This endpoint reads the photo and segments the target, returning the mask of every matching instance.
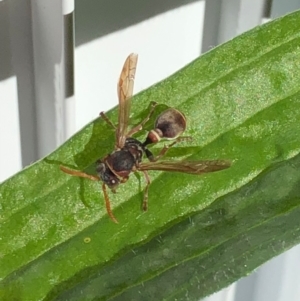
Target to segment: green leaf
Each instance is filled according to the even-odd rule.
[[[220,172],[197,176],[174,173],[151,172],[152,183],[149,192],[149,212],[143,213],[140,209],[144,179],[133,175],[127,183],[120,186],[117,194],[110,194],[114,213],[120,224],[114,224],[107,216],[99,183],[66,175],[59,170],[60,163],[83,171],[111,151],[114,145],[114,133],[103,120],[98,119],[88,125],[52,154],[9,179],[0,186],[0,241],[0,300],[197,300],[224,287],[250,272],[265,261],[299,243],[300,185],[300,146],[299,131],[300,109],[300,33],[299,29],[300,13],[296,12],[259,27],[207,53],[169,78],[134,97],[132,108],[132,123],[136,124],[146,115],[150,100],[175,107],[185,113],[189,124],[185,135],[193,135],[193,142],[179,144],[170,150],[167,157],[177,160],[228,159],[233,161],[232,167]],[[114,122],[118,117],[115,109],[107,114]],[[136,137],[141,139],[146,135],[144,131]],[[145,129],[151,129],[152,119]]]

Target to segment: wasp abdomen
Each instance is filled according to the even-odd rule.
[[[156,121],[155,125],[155,129],[158,129],[158,133],[161,132],[162,134],[161,138],[173,139],[176,138],[185,131],[186,127],[186,120],[184,115],[179,111],[173,108],[169,108],[160,114]]]
[[[185,131],[186,127],[186,120],[184,114],[179,111],[173,108],[169,108],[161,113],[158,117],[155,123],[155,128],[149,132],[147,137],[142,146],[146,146],[150,144],[159,142],[161,138],[171,139],[175,139],[179,136]]]

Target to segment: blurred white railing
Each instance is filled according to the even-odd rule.
[[[117,104],[116,89],[116,81],[125,57],[132,52],[139,53],[139,61],[135,85],[135,93],[163,79],[211,48],[245,31],[270,19],[300,8],[300,0],[195,0],[149,1],[131,0],[124,4],[125,0],[98,1],[94,0],[76,0],[75,5],[75,51],[73,47],[74,19],[74,0],[0,0],[0,173],[0,181],[4,180],[25,166],[49,153],[75,132],[97,116],[100,111],[105,111]],[[212,301],[298,301],[300,297],[300,248],[296,247],[262,266],[255,273],[205,300]],[[75,65],[75,78],[73,71]]]

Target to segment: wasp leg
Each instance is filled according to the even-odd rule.
[[[99,177],[87,174],[83,172],[76,170],[70,169],[62,165],[60,165],[60,170],[61,170],[66,173],[70,175],[84,178],[87,178],[94,181],[99,181],[100,179]]]
[[[140,131],[148,120],[150,119],[153,113],[155,108],[158,104],[159,103],[153,102],[151,104],[151,108],[146,118],[139,124],[130,130],[126,135],[126,137],[130,137],[134,134]]]
[[[104,112],[100,112],[100,114],[99,114],[104,121],[106,121],[107,125],[108,123],[114,130],[118,129],[116,127],[105,114]]]
[[[151,181],[148,173],[146,172],[148,171],[142,171],[144,174],[146,182],[146,186],[144,192],[143,200],[143,204],[142,207],[144,211],[147,211],[148,209],[148,194],[149,188]]]
[[[158,161],[160,158],[164,156],[169,149],[177,143],[177,141],[174,141],[173,143],[166,145],[162,148],[158,155],[154,157],[153,155],[148,157],[149,161],[154,162]]]
[[[114,216],[111,209],[110,202],[107,192],[106,187],[106,186],[103,182],[102,187],[102,188],[104,196],[106,208],[107,212],[109,216],[113,222],[118,223],[117,219]]]
[[[182,137],[178,137],[175,141],[170,144],[164,146],[161,150],[158,155],[154,157],[152,153],[151,152],[147,153],[146,151],[147,158],[148,156],[149,161],[154,162],[158,161],[160,158],[164,156],[169,149],[177,143],[183,141],[188,141],[192,140],[192,137],[188,136],[184,136]]]

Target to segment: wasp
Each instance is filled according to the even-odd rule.
[[[146,122],[151,118],[157,103],[153,102],[146,118],[139,124],[128,130],[131,100],[133,93],[134,81],[138,57],[137,54],[130,54],[126,59],[118,81],[117,88],[119,104],[118,109],[118,123],[116,127],[102,111],[99,115],[115,130],[116,136],[116,141],[114,150],[109,154],[96,162],[97,177],[77,170],[70,169],[61,165],[60,169],[69,175],[81,177],[96,181],[102,181],[102,186],[107,212],[112,221],[119,223],[111,211],[110,201],[106,187],[115,193],[119,184],[124,183],[129,179],[130,172],[143,172],[146,182],[143,200],[143,209],[145,212],[148,208],[148,192],[151,181],[148,172],[149,170],[153,170],[173,172],[179,172],[198,175],[205,173],[214,172],[228,168],[232,164],[227,160],[191,161],[184,160],[182,161],[160,161],[160,158],[164,156],[168,149],[178,142],[191,139],[191,137],[179,137],[186,130],[186,119],[183,113],[173,108],[169,108],[162,112],[157,118],[153,129],[149,131],[144,143],[132,137],[133,135],[142,130]],[[164,146],[156,156],[147,148],[151,144],[157,143],[163,138],[173,140],[171,144]],[[150,162],[143,162],[143,156],[147,157]]]

